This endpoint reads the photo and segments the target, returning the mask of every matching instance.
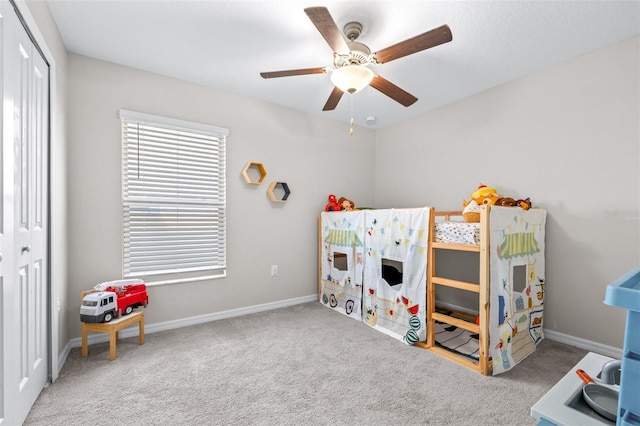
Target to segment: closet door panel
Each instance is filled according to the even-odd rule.
[[[48,380],[48,335],[47,328],[48,284],[48,191],[49,75],[48,66],[33,43],[9,2],[1,1],[2,29],[2,154],[3,203],[2,216],[3,235],[2,246],[3,257],[2,264],[3,282],[0,300],[2,311],[0,318],[2,324],[0,340],[2,348],[2,387],[0,407],[0,423],[22,424],[31,407]]]

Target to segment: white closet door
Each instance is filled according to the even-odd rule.
[[[0,423],[22,424],[31,407],[48,380],[48,332],[47,328],[48,284],[48,203],[49,75],[48,66],[36,49],[9,2],[1,0],[2,64],[2,177],[3,198],[2,205],[1,277],[2,329],[2,399],[0,409]]]

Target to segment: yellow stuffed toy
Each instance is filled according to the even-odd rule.
[[[476,191],[473,192],[469,201],[463,200],[463,218],[465,222],[480,222],[480,205],[493,205],[501,196],[497,194],[496,189],[485,185],[481,184]]]

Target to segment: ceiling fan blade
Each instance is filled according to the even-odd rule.
[[[303,9],[334,52],[341,54],[348,54],[350,50],[345,40],[331,15],[326,7],[312,7]]]
[[[319,74],[326,73],[327,69],[324,67],[320,67],[316,68],[311,68],[291,70],[280,71],[268,72],[261,72],[260,74],[264,79],[273,78],[284,77],[301,75],[314,74]]]
[[[334,110],[344,93],[342,90],[335,86],[329,97],[326,103],[323,108],[323,112],[324,111]]]
[[[408,55],[452,41],[452,34],[448,25],[443,25],[439,27],[393,45],[374,53],[375,60],[379,64],[385,63]]]
[[[414,103],[419,99],[414,96],[390,82],[382,77],[375,75],[370,84],[371,88],[372,87],[393,99],[404,106],[407,107]]]

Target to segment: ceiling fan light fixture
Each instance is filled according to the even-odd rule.
[[[333,71],[330,78],[333,84],[341,90],[352,94],[357,92],[369,85],[375,75],[372,70],[366,66],[353,64],[355,65],[347,65]]]

